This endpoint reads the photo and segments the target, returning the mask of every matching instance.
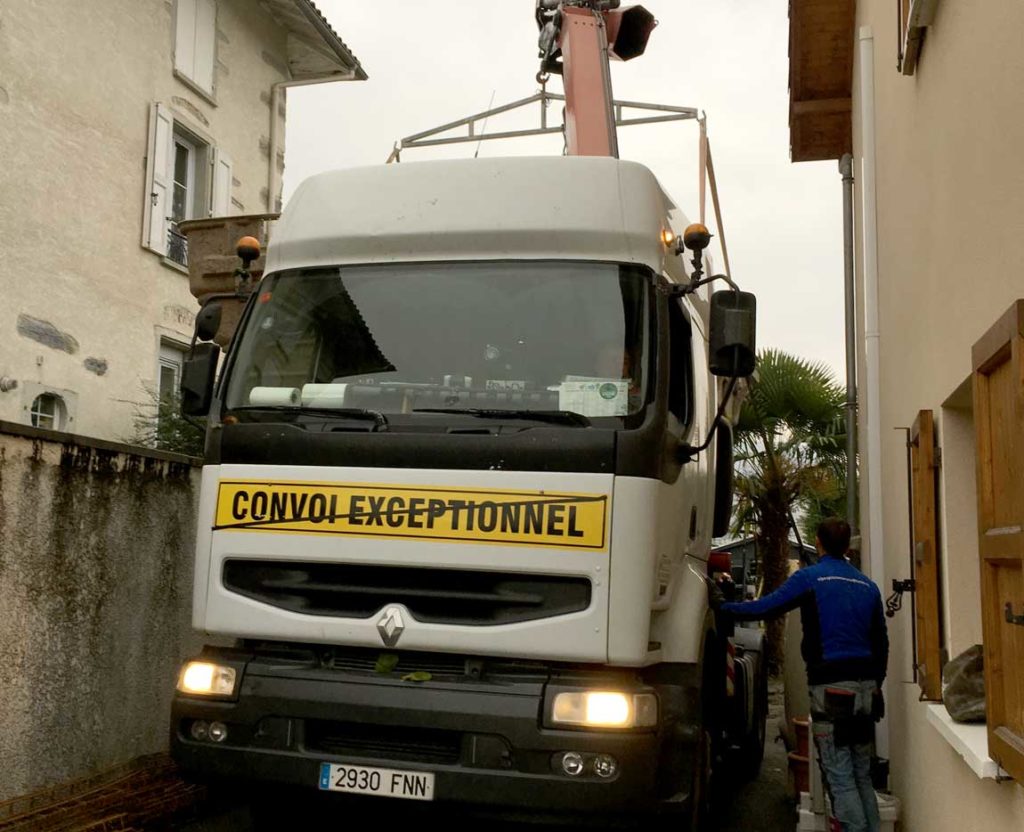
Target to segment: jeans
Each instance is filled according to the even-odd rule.
[[[810,697],[813,734],[819,757],[824,783],[831,798],[833,811],[844,832],[880,832],[880,822],[877,801],[871,777],[871,763],[874,746],[874,721],[872,717],[872,706],[876,685],[874,681],[852,681],[810,686]]]

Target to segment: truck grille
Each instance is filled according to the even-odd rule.
[[[390,671],[402,675],[413,673],[429,673],[433,678],[460,677],[471,675],[467,670],[468,659],[457,655],[404,653],[396,654],[397,661]],[[332,651],[326,661],[326,665],[335,670],[351,673],[381,675],[380,651],[337,650]],[[478,662],[477,666],[482,668],[482,662]]]
[[[231,559],[224,562],[223,583],[228,590],[276,607],[305,614],[364,619],[370,618],[390,603],[403,604],[417,620],[427,623],[487,626],[529,621],[583,611],[591,605],[591,582],[586,578],[461,570]]]
[[[368,759],[385,760],[401,760],[437,764],[453,764],[458,762],[461,756],[462,734],[457,732],[408,727],[396,727],[381,725],[366,725],[328,721],[308,720],[306,724],[305,744],[308,750],[339,756],[354,756]]]

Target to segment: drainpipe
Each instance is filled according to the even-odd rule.
[[[880,408],[880,331],[878,301],[877,216],[876,209],[874,79],[874,53],[873,34],[870,27],[864,25],[858,32],[861,131],[862,141],[861,189],[863,205],[863,257],[865,324],[865,398],[867,449],[867,490],[869,537],[869,576],[881,587],[885,576],[882,495],[881,427]],[[889,739],[887,721],[883,720],[876,728],[877,754],[883,758],[889,757]]]
[[[271,85],[270,94],[269,158],[268,167],[268,197],[267,212],[277,213],[276,199],[281,189],[281,175],[276,161],[282,142],[282,136],[279,127],[279,112],[283,90],[289,87],[306,86],[341,81],[350,81],[361,80],[357,68],[348,72],[309,79],[280,81]]]
[[[839,170],[842,175],[843,189],[844,265],[845,289],[846,385],[846,408],[845,421],[847,440],[846,446],[847,458],[846,480],[847,498],[847,520],[851,528],[851,537],[856,540],[860,538],[857,485],[857,398],[855,293],[854,282],[853,159],[850,154],[844,154],[839,163]],[[861,548],[858,540],[856,547]]]

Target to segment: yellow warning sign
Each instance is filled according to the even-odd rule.
[[[526,491],[494,491],[376,485],[243,480],[220,481],[214,530],[281,532],[367,536],[603,550],[606,546],[607,495]]]

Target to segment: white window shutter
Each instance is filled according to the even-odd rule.
[[[168,107],[155,102],[151,106],[147,160],[146,188],[144,196],[143,246],[163,255],[167,252],[168,217],[171,211],[173,158],[173,119]]]
[[[231,197],[232,193],[232,163],[229,157],[219,148],[214,148],[213,155],[213,182],[211,208],[211,215],[215,217],[222,217],[232,215]]]
[[[189,78],[195,78],[197,27],[197,0],[176,0],[175,15],[175,39],[174,62],[175,69]]]
[[[195,66],[194,73],[190,76],[195,83],[211,95],[214,91],[215,63],[216,59],[216,21],[217,11],[216,0],[192,0],[196,3],[195,32]]]

